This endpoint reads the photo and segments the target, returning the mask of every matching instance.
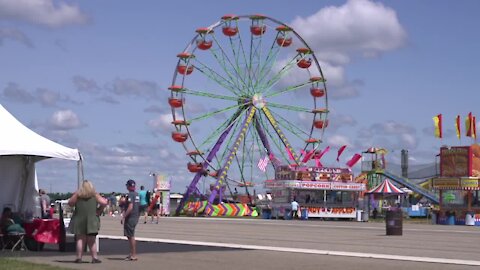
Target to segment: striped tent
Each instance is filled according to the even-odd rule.
[[[392,184],[390,180],[386,178],[384,181],[377,186],[366,192],[368,194],[374,194],[393,195],[397,195],[404,194],[404,192],[399,188]]]

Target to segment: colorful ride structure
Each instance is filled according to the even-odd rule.
[[[374,186],[384,179],[390,179],[398,185],[409,189],[415,194],[424,197],[433,204],[439,207],[431,214],[437,224],[477,225],[480,226],[480,198],[479,194],[480,186],[480,144],[474,144],[470,146],[441,147],[439,155],[440,160],[439,165],[439,175],[427,180],[422,183],[414,183],[405,177],[401,177],[386,170],[385,157],[386,152],[384,149],[372,148],[364,152],[362,164],[362,172],[367,176],[369,189]],[[365,155],[371,155],[370,159],[366,158]]]
[[[474,225],[480,226],[480,200],[479,196],[480,184],[480,144],[474,144],[470,146],[441,147],[440,152],[440,176],[436,177],[432,179],[432,189],[439,191],[439,210],[437,214],[437,223],[441,224]]]
[[[262,15],[225,15],[217,22],[207,27],[197,29],[196,33],[184,50],[179,53],[168,100],[172,114],[172,139],[183,146],[189,161],[185,167],[193,176],[177,209],[176,215],[183,210],[186,202],[206,200],[205,213],[212,213],[213,206],[234,196],[233,185],[250,194],[252,188],[267,179],[272,179],[276,168],[282,164],[303,164],[295,149],[301,149],[306,152],[314,151],[322,141],[324,131],[328,124],[328,104],[325,80],[317,58],[311,49],[294,29],[275,19]]]

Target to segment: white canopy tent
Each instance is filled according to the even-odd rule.
[[[39,216],[38,197],[38,185],[35,167],[36,162],[50,158],[56,158],[77,161],[78,175],[78,181],[83,180],[83,174],[82,159],[78,149],[72,149],[59,144],[48,139],[36,133],[25,126],[21,123],[13,116],[0,104],[0,180],[1,184],[0,195],[0,207],[10,206],[13,211]]]

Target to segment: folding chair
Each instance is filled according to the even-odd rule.
[[[19,246],[20,250],[27,250],[27,248],[24,241],[25,237],[25,233],[21,233],[13,232],[14,233],[9,233],[6,235],[4,235],[4,237],[6,240],[7,241],[3,241],[3,247],[2,251],[5,250],[6,247],[10,245],[13,245],[11,249],[12,252],[16,250],[17,246],[18,248]]]

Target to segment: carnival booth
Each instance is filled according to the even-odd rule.
[[[382,205],[370,205],[374,202],[369,202],[369,210],[372,210],[376,208],[379,213],[384,212],[389,209],[393,207],[398,207],[398,204],[400,204],[402,198],[406,193],[399,188],[394,185],[388,178],[385,178],[380,184],[373,188],[369,190],[364,194],[369,195],[373,195],[374,199],[378,202],[378,201],[382,200]]]
[[[275,179],[265,181],[265,187],[272,195],[272,216],[279,217],[289,218],[290,206],[291,201],[295,198],[302,210],[302,216],[306,215],[310,218],[340,218],[355,219],[357,215],[359,193],[364,192],[366,188],[364,183],[357,183],[353,181],[353,175],[350,168],[305,167],[279,166],[276,170]]]
[[[0,179],[2,187],[0,190],[0,208],[9,207],[27,223],[33,223],[33,218],[41,216],[38,197],[38,185],[36,172],[35,168],[36,162],[50,158],[56,158],[68,160],[77,161],[79,180],[83,177],[81,156],[78,150],[69,148],[49,140],[39,135],[22,124],[0,104],[0,123],[2,132],[0,134]]]
[[[451,225],[475,225],[480,226],[480,199],[479,195],[480,185],[480,144],[475,144],[470,146],[444,147],[440,148],[440,176],[432,179],[432,186],[434,190],[438,190],[440,199],[438,215],[437,216],[437,223]]]

